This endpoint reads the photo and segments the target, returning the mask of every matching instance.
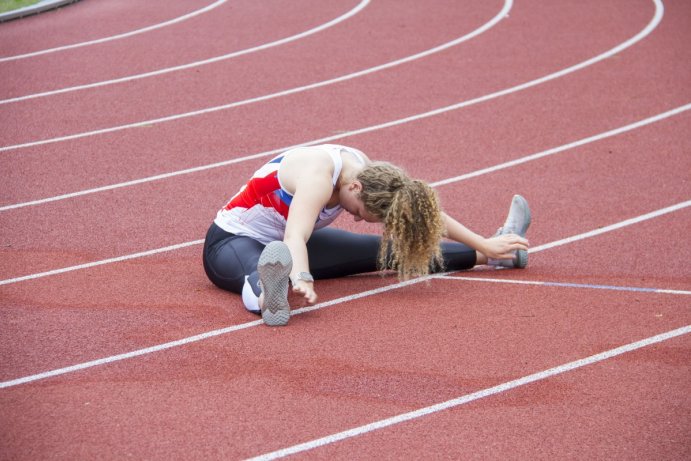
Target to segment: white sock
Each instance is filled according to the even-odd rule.
[[[243,284],[242,297],[245,308],[249,311],[255,313],[259,313],[261,310],[259,304],[259,300],[252,289],[251,285],[248,281],[248,276],[246,276],[244,286]]]

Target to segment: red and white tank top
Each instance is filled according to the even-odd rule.
[[[214,222],[226,232],[251,237],[265,244],[283,238],[291,202],[293,197],[281,186],[278,174],[282,160],[295,149],[291,149],[271,160],[256,171],[250,179],[230,201],[218,212]],[[364,164],[364,159],[360,150],[340,145],[326,144],[313,147],[322,149],[329,153],[334,163],[334,172],[331,183],[335,187],[342,168],[341,149],[350,152]],[[314,227],[316,229],[324,227],[333,222],[343,209],[338,205],[332,208],[322,208]]]

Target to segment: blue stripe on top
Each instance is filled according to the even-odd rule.
[[[288,206],[290,206],[293,197],[287,192],[281,188],[281,189],[276,190],[275,194],[282,202]],[[267,163],[280,163],[286,155],[280,155]]]
[[[282,202],[289,206],[290,206],[291,202],[292,202],[293,196],[288,193],[282,189],[277,189],[276,194],[280,199]]]

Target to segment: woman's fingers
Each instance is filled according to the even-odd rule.
[[[503,236],[503,242],[505,246],[502,250],[508,251],[523,250],[528,250],[529,246],[528,240],[524,238],[517,235],[512,234],[508,234]]]
[[[308,284],[304,283],[299,283],[298,285],[293,287],[293,292],[302,295],[306,299],[308,303],[312,304],[317,301],[317,296],[315,291]]]
[[[491,245],[486,249],[487,251],[486,256],[497,259],[511,259],[515,258],[515,252],[518,250],[529,250],[529,243],[527,239],[516,234],[506,234],[489,239]]]

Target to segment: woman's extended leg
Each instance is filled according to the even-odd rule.
[[[377,262],[381,236],[369,234],[358,234],[334,228],[324,228],[314,231],[307,245],[310,269],[313,276],[317,279],[335,278],[369,272],[378,271]],[[475,266],[477,261],[477,255],[476,251],[462,244],[453,242],[442,242],[442,251],[445,267],[440,270],[462,270],[469,269]]]

